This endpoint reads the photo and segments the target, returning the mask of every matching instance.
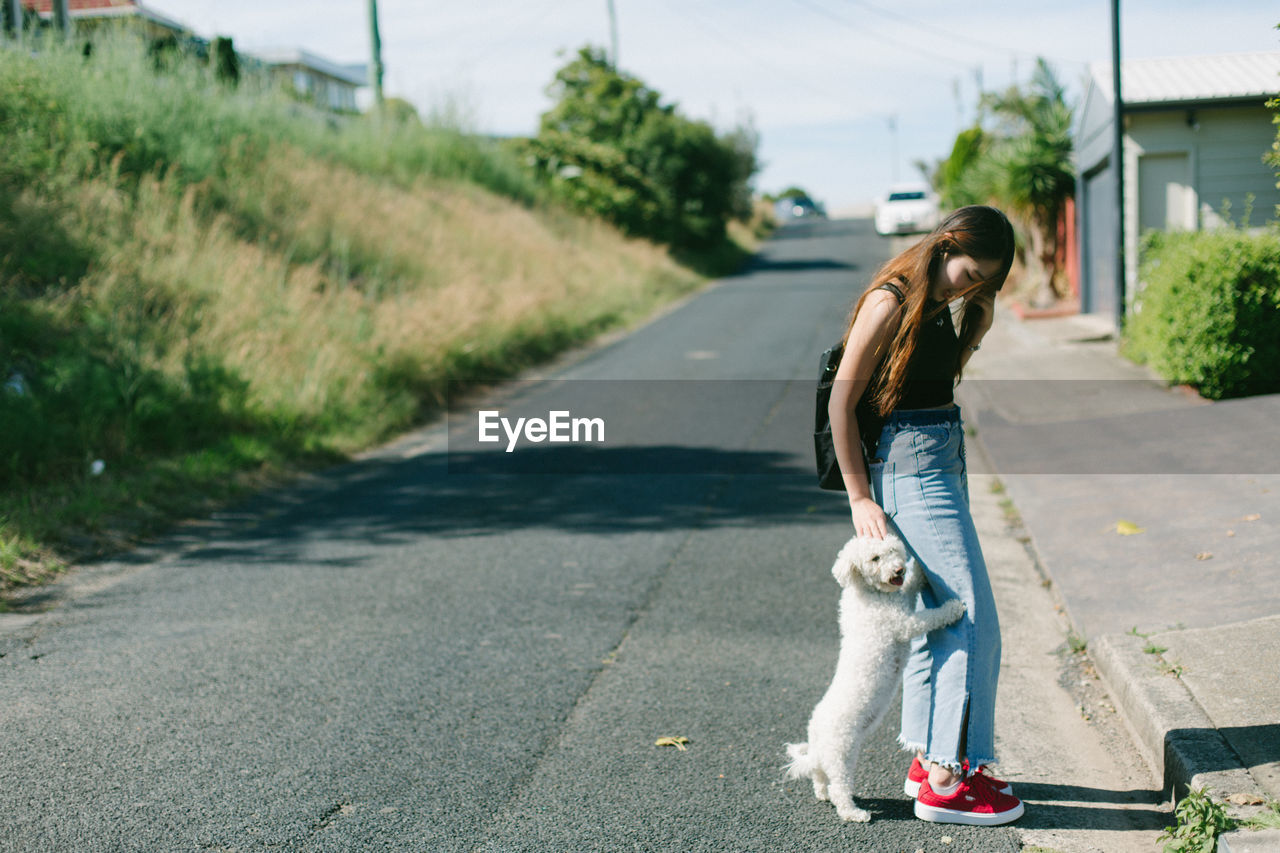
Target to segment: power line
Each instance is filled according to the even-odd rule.
[[[1041,58],[1061,64],[1088,65],[1086,61],[1061,58],[1032,53],[1001,45],[997,45],[954,30],[948,30],[913,19],[898,12],[875,5],[864,0],[846,0],[846,2],[928,33],[951,40],[961,39],[967,44],[985,48],[994,52],[1005,53],[1018,57],[1034,59]]]
[[[810,0],[792,0],[797,4],[813,12],[821,15],[863,35],[908,51],[942,62],[968,67],[973,64],[969,59],[964,60],[926,49],[912,43],[899,41],[870,26],[864,21],[853,21],[826,8]]]
[[[847,95],[839,95],[815,86],[809,78],[795,74],[794,69],[774,62],[768,55],[758,52],[731,38],[705,20],[691,14],[688,6],[678,4],[672,0],[664,0],[664,3],[673,14],[692,22],[717,41],[735,53],[748,53],[758,62],[798,86],[842,109],[849,109],[849,99]]]

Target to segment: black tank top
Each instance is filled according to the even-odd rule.
[[[926,299],[915,351],[909,363],[902,395],[896,409],[934,408],[952,403],[959,343],[949,308],[945,304]]]
[[[915,351],[909,363],[902,396],[895,410],[941,407],[954,402],[953,391],[959,344],[949,309],[937,302],[927,299]],[[871,392],[882,379],[885,365],[883,361],[877,367],[862,397],[856,405],[856,414],[864,453],[868,459],[874,456],[885,419],[873,409],[870,400]],[[901,303],[905,300],[901,290],[895,285],[888,283],[877,287],[892,293]]]
[[[959,342],[949,309],[945,304],[926,298],[923,315],[915,350],[908,364],[902,395],[895,409],[935,408],[953,403],[954,380],[959,350]],[[891,292],[901,305],[905,298],[901,291],[893,282],[881,284],[878,288]],[[869,387],[875,387],[881,379],[884,366],[883,362],[877,368]]]

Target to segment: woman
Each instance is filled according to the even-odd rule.
[[[1000,633],[993,595],[968,503],[963,426],[952,392],[968,360],[992,324],[995,293],[1002,287],[1014,255],[1014,233],[1005,215],[993,207],[971,206],[953,212],[928,236],[884,265],[854,309],[829,404],[831,429],[857,535],[881,538],[892,528],[901,536],[928,579],[917,606],[931,608],[952,597],[963,599],[968,611],[957,623],[915,640],[904,677],[901,745],[916,752],[905,787],[916,796],[915,815],[936,822],[995,825],[1014,821],[1024,810],[1007,785],[983,772],[994,759],[994,711],[1000,654]],[[949,303],[963,299],[959,332],[954,329]]]

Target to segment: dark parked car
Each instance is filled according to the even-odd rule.
[[[796,196],[777,200],[774,205],[775,218],[781,223],[796,219],[815,218],[825,218],[825,212],[822,207],[806,196]]]

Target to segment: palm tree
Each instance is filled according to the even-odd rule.
[[[978,122],[957,136],[950,156],[939,165],[936,183],[944,204],[953,207],[977,203],[990,203],[1002,207],[1019,223],[1028,243],[1023,253],[1029,289],[1042,302],[1065,292],[1057,265],[1059,225],[1068,199],[1075,193],[1071,130],[1073,111],[1050,66],[1041,58],[1026,90],[1014,85],[1004,92],[984,95]]]
[[[1074,194],[1075,184],[1071,130],[1074,109],[1066,102],[1064,90],[1047,62],[1039,58],[1027,92],[1012,86],[1006,93],[986,96],[985,102],[1001,125],[997,143],[991,149],[993,171],[997,177],[994,189],[997,197],[1024,224],[1029,243],[1026,254],[1028,274],[1035,292],[1045,297],[1063,295],[1062,271],[1058,269],[1058,230],[1067,202]]]

